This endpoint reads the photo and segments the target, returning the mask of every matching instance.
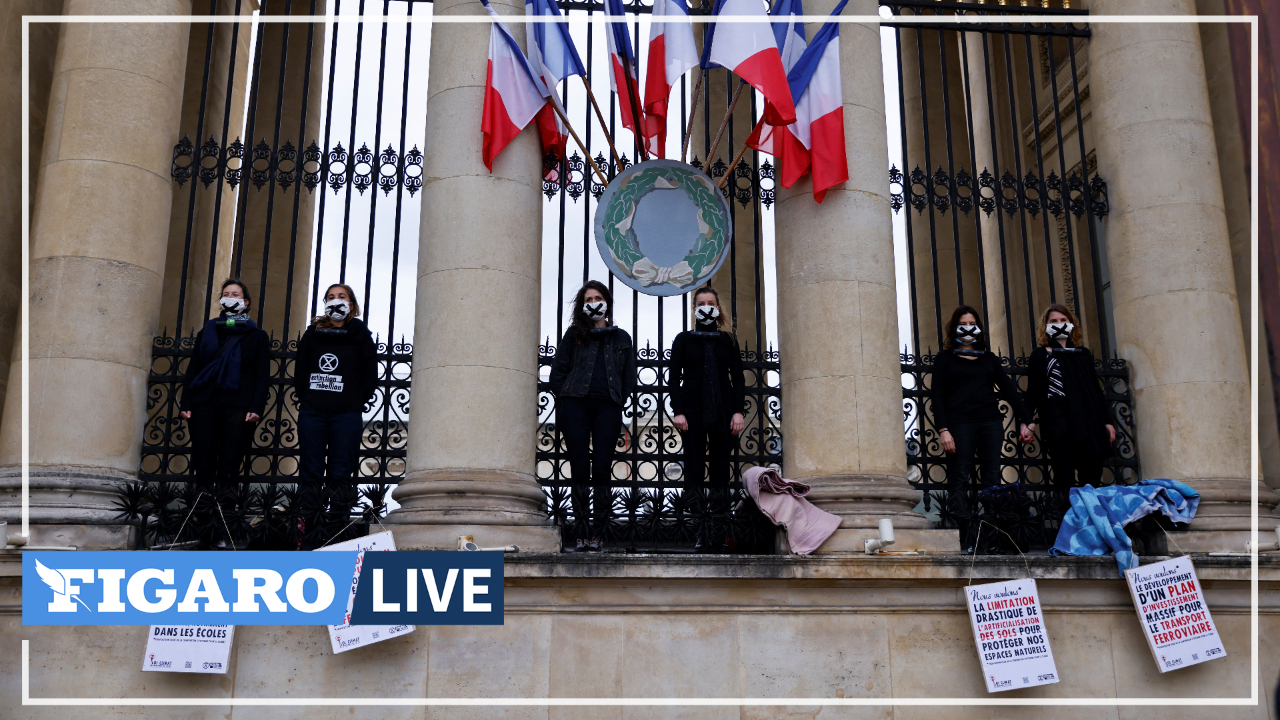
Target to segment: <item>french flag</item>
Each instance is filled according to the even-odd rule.
[[[609,18],[619,18],[623,21],[611,21],[607,23],[606,37],[610,62],[610,78],[612,90],[619,97],[619,109],[624,127],[636,133],[638,120],[643,131],[643,110],[640,104],[639,86],[636,57],[631,44],[629,29],[625,19],[625,10],[622,0],[604,0],[604,15]]]
[[[537,114],[536,121],[544,153],[544,179],[555,180],[560,162],[566,157],[568,138],[567,131],[553,107],[555,89],[562,80],[573,75],[586,76],[586,71],[569,34],[567,22],[559,23],[530,23],[529,28],[528,59],[532,68],[551,92],[552,96]],[[532,17],[548,16],[563,17],[555,0],[526,0],[526,15]]]
[[[523,52],[505,25],[486,0],[481,1],[492,19],[481,129],[483,134],[482,159],[487,169],[492,173],[494,159],[521,131],[547,103],[549,92],[539,76],[535,74]]]
[[[786,20],[771,23],[771,24],[784,69],[789,72],[808,45],[805,36],[804,23],[795,20],[796,16],[804,16],[802,0],[777,0],[769,14]]]
[[[683,74],[698,63],[698,55],[691,25],[688,21],[689,13],[685,0],[654,0],[648,56],[644,104],[646,129],[644,133],[649,154],[661,158],[665,156],[668,102],[672,88]]]
[[[788,86],[788,79],[772,29],[766,23],[711,23],[707,31],[702,62],[704,69],[720,66],[733,72],[765,96],[764,120],[771,125],[788,125],[796,121],[795,107]],[[717,0],[713,12],[713,16],[767,16],[761,0]]]
[[[754,148],[774,155],[778,161],[782,186],[789,188],[807,172],[812,171],[813,192],[815,200],[821,204],[827,189],[849,179],[844,134],[839,49],[839,23],[827,22],[798,59],[788,75],[791,92],[798,100],[796,104],[797,122],[782,128],[770,128],[762,119],[746,142]],[[842,0],[833,11],[832,16],[839,15],[848,0]]]

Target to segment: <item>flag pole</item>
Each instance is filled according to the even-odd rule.
[[[629,68],[624,73],[634,126],[633,134],[637,150],[637,161],[643,160],[647,161],[649,157],[646,146],[646,139],[643,134],[643,116],[640,93],[637,88],[638,78],[632,79]],[[638,56],[637,54],[636,63],[638,71]]]
[[[565,114],[560,108],[558,103],[553,97],[550,101],[552,107],[584,154],[587,161],[596,173],[603,185],[607,186],[609,181],[591,157],[588,150],[573,128]]]
[[[584,85],[593,108],[600,123],[609,145],[613,159],[615,168],[621,169],[621,162],[613,140],[608,129],[608,124],[595,98],[591,87],[585,75],[579,75]]]
[[[740,84],[735,94],[717,133],[714,140],[705,162],[709,175],[709,170],[719,144],[722,138],[726,128],[731,119],[734,109],[747,85],[746,80],[740,80]]]
[[[701,95],[701,89],[704,77],[706,73],[699,65],[699,70],[697,79],[693,93],[693,100],[691,109],[686,118],[687,122],[682,147],[681,162],[687,162],[687,151],[691,139],[693,119],[696,113]]]
[[[731,162],[725,176],[718,184],[718,188],[723,190],[730,177],[733,175],[734,169],[748,148],[748,144],[745,140],[741,149]]]

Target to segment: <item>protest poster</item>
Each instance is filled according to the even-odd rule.
[[[1225,650],[1212,619],[1190,557],[1184,556],[1125,571],[1125,575],[1142,628],[1159,670],[1163,673],[1225,656]]]
[[[150,672],[173,672],[226,674],[228,666],[235,625],[151,625],[142,670]]]
[[[360,551],[351,582],[343,624],[328,626],[332,649],[335,654],[392,638],[411,632],[416,628],[412,625],[368,626],[356,626],[350,625],[356,590],[359,580],[365,552],[392,551],[396,550],[391,531],[380,533],[320,548],[319,551]]]
[[[988,692],[998,692],[1055,683],[1059,681],[1042,614],[1035,580],[1026,579],[966,587],[970,618]]]

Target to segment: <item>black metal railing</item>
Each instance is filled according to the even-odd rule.
[[[752,466],[782,468],[781,406],[778,353],[770,349],[761,355],[748,351],[742,352],[746,391],[745,427],[731,447],[731,476],[728,510],[716,510],[705,489],[687,487],[681,435],[674,426],[669,405],[668,365],[671,351],[642,348],[637,361],[637,387],[623,410],[624,428],[615,448],[612,489],[605,539],[607,545],[621,548],[688,550],[696,547],[717,548],[724,544],[739,552],[767,552],[773,536],[769,528],[760,525],[741,486],[742,473]],[[550,517],[563,529],[567,547],[592,535],[586,519],[575,516],[570,493],[572,485],[566,443],[555,422],[556,400],[545,379],[555,355],[555,347],[549,344],[540,348],[539,421],[537,436],[537,478],[548,494]]]
[[[987,552],[1014,552],[1018,549],[1044,549],[1052,544],[1068,504],[1064,492],[1054,488],[1052,465],[1038,436],[1031,445],[1020,442],[1018,423],[1006,401],[999,402],[1005,423],[1000,482],[1003,492],[983,491],[975,484],[966,489],[970,501],[959,505],[970,509],[966,517],[958,517],[948,499],[950,492],[947,481],[948,457],[942,449],[940,435],[933,418],[931,393],[934,355],[916,356],[905,352],[900,355],[903,384],[903,420],[907,430],[907,460],[911,470],[911,484],[922,491],[922,510],[944,528],[955,528],[981,518],[1008,534],[992,532],[980,550]],[[1116,432],[1113,455],[1104,465],[1102,485],[1132,484],[1140,478],[1133,397],[1128,365],[1123,359],[1096,360],[1096,369]],[[1027,389],[1028,357],[1001,357],[1002,365],[1023,393]]]

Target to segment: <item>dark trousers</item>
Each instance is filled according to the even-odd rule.
[[[244,459],[250,445],[254,424],[244,421],[249,408],[236,406],[227,406],[214,402],[191,407],[192,417],[187,421],[191,436],[191,463],[197,479],[203,486],[238,481]]]
[[[700,490],[703,486],[704,478],[709,479],[710,511],[715,512],[727,511],[732,443],[729,417],[717,423],[706,423],[700,413],[685,414],[689,429],[682,434],[685,485],[687,489]]]
[[[319,483],[327,478],[335,480],[349,480],[354,474],[357,466],[361,434],[363,430],[363,419],[361,411],[331,412],[311,410],[303,406],[298,411],[299,449],[299,472],[303,483]],[[326,457],[328,470],[326,474]]]
[[[997,486],[1001,481],[1001,451],[1004,438],[1004,423],[998,420],[957,425],[948,428],[957,449],[948,461],[948,506],[959,527],[963,549],[970,548],[976,535],[976,523],[970,523],[970,515],[977,509],[969,504],[969,487],[976,456],[981,484],[985,487]]]
[[[1045,448],[1051,465],[1053,478],[1053,486],[1064,494],[1070,487],[1080,487],[1087,484],[1097,487],[1100,483],[1103,470],[1102,461],[1084,457],[1068,448],[1051,442],[1046,439]]]
[[[589,519],[592,536],[599,537],[606,527],[611,507],[610,489],[614,451],[622,426],[621,407],[610,399],[591,397],[568,397],[559,399],[557,406],[558,423],[566,441],[573,487],[572,502],[575,517],[580,524]],[[594,489],[595,503],[591,502]],[[594,512],[588,509],[594,505]]]

